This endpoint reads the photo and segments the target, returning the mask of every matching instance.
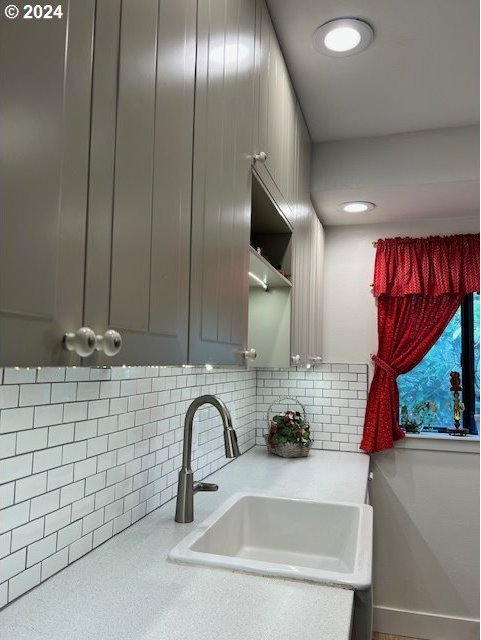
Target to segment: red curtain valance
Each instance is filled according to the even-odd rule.
[[[423,238],[395,238],[378,240],[375,263],[373,292],[375,297],[386,295],[393,297],[398,297],[414,294],[437,296],[447,294],[466,294],[480,290],[480,234],[464,234],[449,236],[434,236]]]

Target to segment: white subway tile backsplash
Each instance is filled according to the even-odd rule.
[[[30,475],[32,471],[32,455],[34,454],[28,453],[30,454],[20,455],[2,460],[0,467],[0,483],[6,483],[10,481]]]
[[[97,511],[95,511],[88,515],[83,518],[82,529],[82,534],[85,535],[98,528],[104,523],[104,509],[102,508]]]
[[[0,582],[7,580],[13,576],[17,575],[25,569],[26,561],[26,548],[11,554],[0,560]]]
[[[67,464],[71,462],[75,462],[86,458],[87,450],[87,445],[86,441],[80,441],[82,442],[67,444],[63,446],[63,450],[62,463]]]
[[[47,447],[48,433],[48,427],[22,431],[17,433],[16,453],[21,454],[37,450],[43,449]]]
[[[63,404],[52,404],[50,405],[44,405],[35,407],[34,414],[34,427],[43,427],[62,423],[63,419]]]
[[[52,385],[52,394],[51,399],[52,403],[67,403],[74,402],[77,398],[77,383],[73,382],[68,382],[66,383],[56,384]]]
[[[59,508],[60,490],[57,490],[47,493],[32,499],[31,501],[30,514],[30,518],[33,519],[54,511]]]
[[[18,406],[19,392],[19,385],[10,386],[4,385],[0,387],[0,409],[14,407]]]
[[[104,381],[100,383],[100,398],[114,398],[120,395],[120,381]]]
[[[16,408],[12,409],[4,409],[0,411],[0,433],[5,433],[29,429],[33,428],[33,408]],[[2,387],[0,387],[0,392],[2,391]]]
[[[33,472],[35,473],[53,468],[62,465],[62,446],[57,446],[50,448],[33,453]]]
[[[0,536],[0,558],[2,558],[10,554],[11,550],[11,543],[12,533],[8,532],[1,535]]]
[[[41,565],[39,564],[24,571],[13,578],[9,582],[9,599],[10,601],[15,599],[35,586],[40,583],[40,575]]]
[[[47,558],[42,562],[41,569],[41,581],[45,580],[67,566],[68,564],[68,546],[53,555]]]
[[[45,493],[47,489],[47,473],[43,472],[38,474],[30,475],[22,479],[17,480],[15,490],[15,500],[17,503]]]
[[[100,388],[100,382],[79,382],[77,392],[77,400],[81,401],[90,400],[94,400],[99,398]]]
[[[17,504],[2,510],[0,521],[0,534],[18,527],[28,522],[30,506],[28,502]]]
[[[3,384],[7,385],[11,384],[15,384],[34,383],[36,380],[36,376],[37,372],[35,368],[17,368],[5,368],[3,376]]]
[[[49,426],[48,443],[48,447],[53,447],[73,441],[74,437],[74,423],[69,423],[67,424],[62,424],[50,427]]]
[[[13,530],[12,535],[11,548],[12,552],[24,547],[25,547],[33,542],[43,538],[44,532],[44,518],[39,518],[28,523]]]
[[[83,460],[74,464],[74,481],[81,480],[82,478],[86,478],[95,474],[97,466],[97,458],[95,457]]]
[[[87,419],[88,406],[88,402],[84,401],[85,402],[76,402],[64,404],[64,422],[74,422],[83,420]]]
[[[0,458],[6,458],[15,455],[16,447],[16,433],[9,433],[11,434],[0,435]]]
[[[81,520],[78,520],[58,531],[57,538],[57,549],[61,549],[68,546],[73,542],[81,537],[82,524]]]
[[[52,513],[45,516],[45,532],[44,532],[46,536],[67,526],[71,521],[71,505],[68,505]]]
[[[62,466],[49,470],[47,473],[47,487],[48,491],[50,491],[69,484],[73,482],[73,472],[74,464],[70,464]]]
[[[90,513],[94,510],[95,501],[95,497],[92,495],[90,495],[77,501],[72,504],[72,522],[79,519]]]
[[[104,417],[109,415],[109,401],[110,400],[106,399],[91,401],[88,404],[88,418],[90,419]]]
[[[51,384],[26,384],[20,386],[20,393],[19,406],[45,405],[50,403],[51,388]]]
[[[11,482],[7,484],[0,484],[0,509],[3,509],[13,504],[14,502],[15,482]]]
[[[65,368],[61,367],[51,367],[41,368],[39,367],[37,371],[37,376],[36,381],[40,383],[43,382],[47,383],[50,382],[63,382],[65,379]]]
[[[85,488],[85,483],[84,479],[79,481],[61,488],[60,493],[60,506],[62,507],[68,504],[70,504],[78,500],[84,496]]]
[[[93,532],[93,548],[98,546],[113,536],[113,521],[109,521],[104,525]]]
[[[32,544],[27,548],[27,568],[40,562],[44,559],[54,554],[56,550],[57,538],[57,534],[53,533],[39,541]]]
[[[73,562],[81,557],[87,553],[92,549],[93,543],[93,533],[90,533],[76,541],[70,545],[69,552],[69,562]]]

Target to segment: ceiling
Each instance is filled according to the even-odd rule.
[[[468,125],[479,125],[479,0],[266,0],[293,83],[314,143],[311,197],[320,220],[326,225],[352,225],[479,215],[479,130]],[[358,17],[370,23],[375,33],[374,42],[364,51],[354,56],[330,57],[314,51],[311,37],[316,27],[336,17]],[[339,210],[339,204],[350,200],[364,200],[376,203],[376,209],[367,215],[347,214]]]
[[[388,187],[370,187],[354,189],[331,190],[316,194],[316,206],[322,213],[322,221],[325,226],[337,226],[382,223],[397,221],[411,221],[433,219],[447,219],[477,216],[479,208],[479,181],[461,181],[459,182],[400,185]],[[363,214],[347,213],[339,209],[339,203],[353,200],[376,202],[376,208],[371,212]]]
[[[268,5],[300,104],[306,118],[313,142],[375,136],[403,132],[469,125],[479,123],[479,0],[267,0]],[[374,29],[375,39],[368,49],[357,55],[345,57],[329,57],[316,52],[310,39],[315,29],[325,22],[336,17],[355,17],[365,19]]]

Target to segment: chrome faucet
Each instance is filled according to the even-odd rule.
[[[191,464],[193,420],[195,413],[199,407],[205,404],[212,404],[219,412],[223,421],[224,433],[225,454],[228,459],[240,456],[236,433],[233,427],[230,413],[223,401],[211,395],[204,395],[195,399],[187,409],[184,424],[183,456],[182,467],[179,472],[175,522],[188,523],[193,521],[193,495],[198,491],[218,491],[218,486],[211,483],[193,482],[193,473]]]

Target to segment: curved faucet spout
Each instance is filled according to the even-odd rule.
[[[238,446],[236,433],[233,427],[230,413],[223,401],[212,395],[204,395],[195,399],[190,405],[187,410],[184,423],[184,434],[182,467],[179,472],[179,476],[175,520],[184,523],[193,521],[193,496],[196,491],[214,490],[212,485],[208,485],[204,483],[196,483],[194,488],[193,475],[191,467],[193,420],[197,409],[204,404],[210,404],[216,408],[221,416],[224,429],[224,436],[225,454],[227,458],[239,457],[240,453]]]

